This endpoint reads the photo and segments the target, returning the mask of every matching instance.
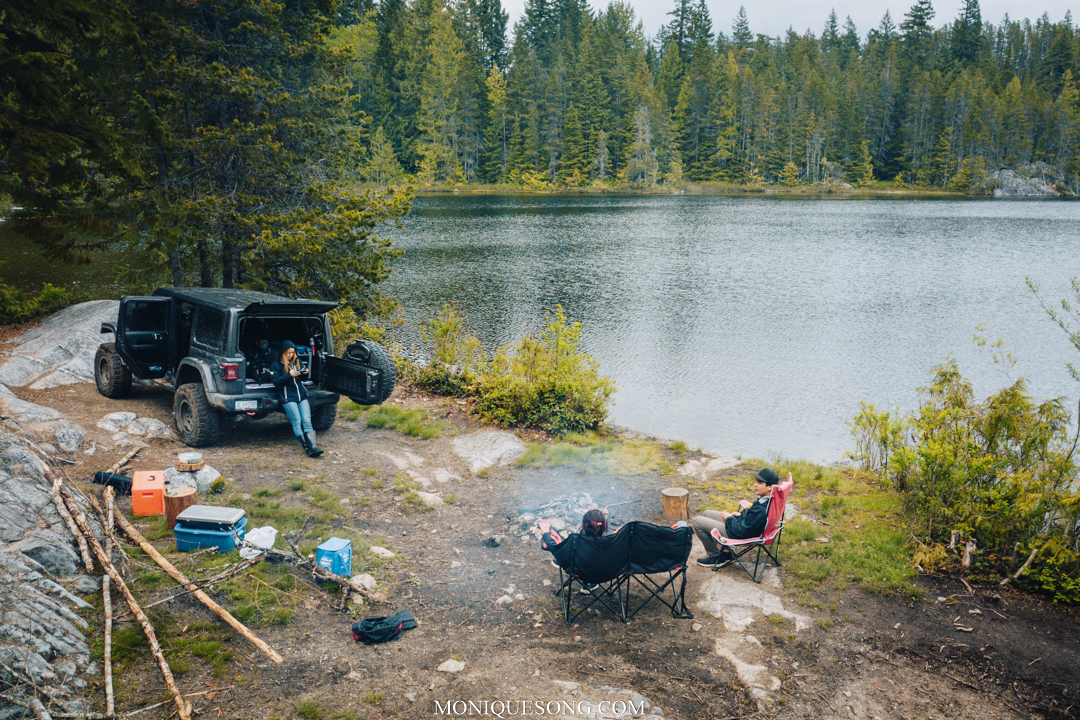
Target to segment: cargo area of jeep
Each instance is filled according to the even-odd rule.
[[[307,384],[315,430],[326,431],[336,419],[336,404],[343,395],[362,405],[382,404],[392,392],[397,378],[389,351],[374,342],[354,340],[339,357],[335,357],[328,314],[338,303],[313,300],[294,300],[255,291],[205,288],[157,288],[151,296],[121,298],[117,322],[102,324],[101,333],[114,333],[115,343],[102,343],[95,356],[95,378],[100,394],[116,399],[129,394],[133,379],[160,380],[172,386],[174,419],[180,439],[192,448],[215,444],[223,417],[239,415],[257,419],[282,409],[281,394],[272,383],[271,364],[279,360],[284,340],[294,343],[302,366],[309,370]]]

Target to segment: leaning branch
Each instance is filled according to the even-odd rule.
[[[115,520],[122,530],[148,554],[157,564],[186,589],[193,592],[196,598],[276,663],[283,663],[283,658],[267,644],[236,619],[225,609],[207,595],[157,551],[125,517],[114,505],[111,493],[107,496],[107,502],[114,513]]]
[[[1013,576],[1004,578],[998,585],[1005,585],[1012,581],[1019,579],[1031,566],[1041,547],[1037,547],[1032,550],[1024,564],[1020,567]]]
[[[112,580],[124,596],[129,607],[140,623],[163,678],[177,708],[177,713],[181,720],[190,720],[190,715],[175,683],[174,679],[162,652],[153,627],[93,533],[85,516],[75,502],[71,501],[68,508],[76,523],[89,543],[94,554]],[[46,475],[58,489],[62,497],[64,494],[62,485],[46,464],[45,469]]]
[[[60,479],[52,473],[50,467],[43,464],[46,475],[51,482],[52,486],[50,493],[50,497],[54,505],[78,543],[84,565],[88,573],[93,573],[93,563],[86,539],[76,524],[61,495],[62,488]]]

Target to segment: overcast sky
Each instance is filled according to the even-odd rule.
[[[871,28],[876,27],[887,9],[897,25],[916,0],[756,0],[707,0],[715,31],[720,30],[729,35],[731,26],[740,6],[745,6],[751,31],[776,37],[791,27],[800,34],[809,28],[819,37],[831,10],[835,7],[841,27],[846,16],[851,17],[863,39]],[[1028,18],[1033,21],[1046,12],[1052,22],[1059,22],[1076,0],[1037,0],[1031,3],[1022,3],[1015,0],[981,0],[980,5],[983,20],[998,23],[1007,12],[1012,19]],[[644,24],[646,34],[651,37],[670,19],[666,15],[675,5],[675,0],[628,0]],[[935,0],[933,4],[936,14],[932,22],[936,28],[951,22],[960,14],[965,0]],[[526,0],[503,0],[503,6],[510,15],[510,29],[523,13]],[[588,0],[595,11],[608,6],[608,0]]]

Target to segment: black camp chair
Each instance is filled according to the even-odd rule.
[[[613,534],[598,538],[573,534],[556,546],[546,534],[542,540],[543,546],[551,552],[560,570],[560,584],[554,594],[562,596],[564,618],[568,624],[594,605],[601,604],[626,623],[655,597],[670,608],[674,617],[693,618],[685,603],[685,574],[693,536],[691,527],[675,529],[637,521],[628,523]],[[631,611],[631,585],[636,582],[649,595]],[[651,575],[667,575],[659,582]]]

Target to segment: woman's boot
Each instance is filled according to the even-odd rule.
[[[297,438],[308,456],[311,457],[312,455],[310,444],[307,438],[304,434],[300,434]]]
[[[304,434],[307,441],[307,449],[309,457],[319,457],[324,452],[318,448],[316,444],[316,437],[314,431]]]

